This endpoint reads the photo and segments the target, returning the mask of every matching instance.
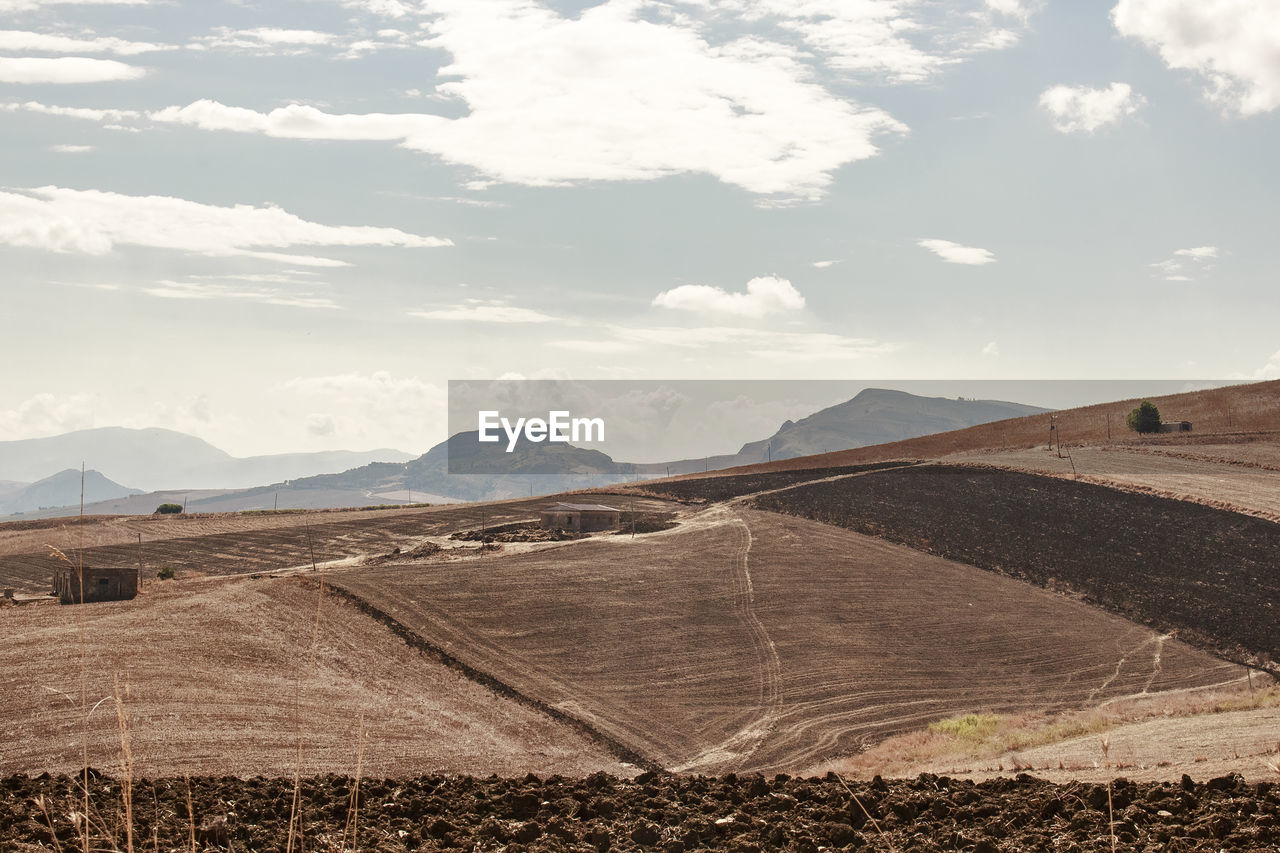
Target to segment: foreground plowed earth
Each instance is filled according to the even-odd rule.
[[[89,764],[103,768],[120,767],[121,740],[113,695],[123,696],[136,773],[290,775],[299,766],[303,773],[353,772],[359,760],[367,772],[383,775],[446,772],[491,773],[624,771],[618,761],[587,737],[533,709],[509,700],[410,649],[385,627],[329,594],[319,600],[316,583],[290,578],[194,582],[132,600],[75,607],[44,606],[0,609],[0,773],[72,772],[82,766],[81,720],[87,720]],[[81,671],[85,673],[86,716],[81,711]]]
[[[359,786],[359,811],[351,821],[354,779],[330,777],[303,780],[300,792],[300,838],[289,833],[294,793],[290,779],[163,779],[134,785],[133,832],[139,849],[191,850],[191,837],[215,850],[358,850],[374,853],[453,850],[546,853],[659,850],[669,853],[698,850],[816,852],[820,850],[934,851],[1178,851],[1182,853],[1265,853],[1280,840],[1280,786],[1225,776],[1197,783],[1186,776],[1178,783],[1051,784],[1025,775],[977,783],[928,774],[904,781],[843,784],[835,775],[822,779],[644,775],[628,781],[598,774],[582,779],[430,777],[364,780]],[[16,853],[81,847],[67,814],[81,807],[75,779],[0,778],[0,838]],[[93,849],[123,849],[118,781],[92,777],[89,811],[118,846]]]
[[[541,552],[468,561],[465,566],[408,564],[339,574],[334,581],[390,618],[461,661],[592,725],[665,767],[701,771],[787,770],[860,748],[864,743],[966,710],[1048,710],[1082,706],[1121,696],[1223,683],[1243,679],[1243,670],[1139,625],[1021,582],[835,527],[798,518],[723,506],[702,512],[666,534],[577,543]]]

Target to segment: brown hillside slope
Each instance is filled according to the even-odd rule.
[[[1280,380],[1269,381],[1151,398],[1165,420],[1187,420],[1193,422],[1193,432],[1188,435],[1137,436],[1125,427],[1125,416],[1142,401],[1136,398],[1055,412],[1058,436],[1068,445],[1084,443],[1142,447],[1180,447],[1207,443],[1227,445],[1252,441],[1280,442]],[[1048,444],[1050,415],[1038,414],[902,441],[674,478],[687,479],[766,471],[842,466],[894,459],[936,458],[956,453],[1003,448],[1029,448]]]
[[[119,770],[120,740],[112,697],[116,682],[126,692],[136,774],[292,775],[299,741],[302,736],[301,769],[305,774],[355,773],[361,716],[365,738],[362,766],[366,776],[405,776],[433,772],[487,774],[626,772],[619,762],[586,736],[530,707],[511,701],[409,648],[387,628],[329,593],[319,606],[318,645],[310,650],[317,611],[316,584],[290,579],[190,581],[132,601],[71,608],[54,605],[0,609],[0,774],[75,771],[81,767],[81,619],[86,645],[88,717],[88,762],[103,771]]]

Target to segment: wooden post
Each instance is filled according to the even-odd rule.
[[[141,533],[138,533],[138,551],[137,588],[139,592],[141,592],[143,572],[142,559],[142,540]]]

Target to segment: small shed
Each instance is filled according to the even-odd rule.
[[[54,576],[54,594],[62,604],[81,603],[81,592],[83,588],[83,602],[94,602],[128,600],[135,598],[138,592],[138,569],[132,568],[83,567],[83,582],[80,570],[73,568],[58,569]]]
[[[1192,431],[1192,424],[1188,421],[1177,421],[1165,422],[1161,421],[1159,432],[1163,433],[1182,432],[1188,432]]]
[[[620,522],[621,510],[601,504],[582,504],[558,503],[540,511],[541,528],[550,530],[559,529],[568,531],[589,532],[605,530],[616,528]]]

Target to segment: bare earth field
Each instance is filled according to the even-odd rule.
[[[488,774],[624,772],[628,769],[588,737],[532,708],[511,701],[412,650],[386,628],[330,594],[320,602],[317,641],[312,651],[318,603],[317,585],[298,578],[191,581],[129,601],[72,608],[48,604],[0,610],[0,773],[76,771],[81,765],[81,619],[86,643],[89,765],[118,773],[121,747],[113,694],[125,694],[136,773],[149,775],[214,774],[291,776],[300,759],[302,773],[355,772],[361,725],[364,732],[363,766],[369,775],[402,776],[433,772]],[[306,748],[297,752],[300,733]]]
[[[946,458],[942,461],[988,465],[1081,479],[1090,482],[1142,491],[1280,521],[1280,448],[1272,445],[1243,444],[1236,445],[1133,449],[1070,447],[1070,459],[1042,449],[958,454]]]
[[[96,517],[83,527],[83,561],[86,566],[136,566],[141,556],[145,579],[161,567],[173,568],[179,577],[265,572],[388,552],[397,547],[406,550],[431,537],[446,535],[454,530],[534,519],[547,498],[517,501],[408,509],[287,513],[238,513],[203,516]],[[20,524],[16,530],[0,525],[0,585],[29,593],[49,590],[54,571],[66,565],[51,555],[46,544],[60,549],[72,559],[79,559],[81,531],[75,520]],[[627,497],[640,512],[663,508],[664,502]]]
[[[1017,710],[1074,707],[1122,696],[1237,681],[1244,671],[1148,629],[1021,582],[824,524],[721,505],[696,515],[666,533],[588,541],[514,556],[467,561],[465,574],[450,566],[389,566],[335,574],[332,581],[454,657],[590,724],[665,767],[693,771],[793,770],[938,718],[969,709]]]
[[[1088,483],[1005,470],[965,466],[923,465],[796,487],[755,499],[758,506],[844,526],[1044,586],[1069,591],[1130,619],[1155,626],[1235,659],[1267,667],[1280,655],[1280,616],[1273,603],[1280,598],[1280,524],[1183,501],[1119,491]]]

